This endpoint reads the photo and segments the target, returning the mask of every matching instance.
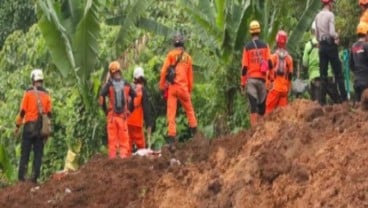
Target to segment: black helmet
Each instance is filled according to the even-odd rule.
[[[182,33],[178,32],[176,32],[173,37],[173,45],[176,47],[184,46],[184,37]]]

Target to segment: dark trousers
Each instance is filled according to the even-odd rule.
[[[328,67],[329,63],[331,64],[333,71],[336,83],[338,87],[340,100],[342,101],[346,101],[347,99],[347,93],[345,88],[344,75],[343,77],[341,62],[339,58],[337,45],[331,41],[327,42],[328,41],[321,41],[320,43],[319,54],[320,61],[319,66],[320,64],[321,86],[321,98],[319,101],[322,105],[326,103],[326,96],[328,81],[327,77],[328,75]]]
[[[356,102],[360,102],[361,100],[361,96],[364,90],[368,88],[368,83],[360,82],[355,82],[354,84],[355,100]]]
[[[311,81],[310,87],[310,91],[311,99],[314,101],[323,101],[323,103],[326,103],[326,94],[330,97],[330,98],[334,104],[341,103],[341,101],[339,93],[337,87],[337,85],[333,78],[329,77],[327,79],[327,87],[325,91],[321,90],[322,85],[321,80],[320,78],[316,78]],[[321,94],[324,93],[325,93],[325,94]]]
[[[24,127],[22,138],[21,149],[21,156],[19,166],[18,178],[21,182],[25,180],[25,174],[27,173],[27,169],[30,155],[31,149],[33,149],[34,156],[33,165],[33,170],[31,179],[33,182],[37,182],[38,177],[40,176],[40,172],[42,160],[44,143],[44,139],[38,135],[34,136],[30,132],[30,124],[26,123]]]

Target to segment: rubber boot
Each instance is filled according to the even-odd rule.
[[[166,142],[166,143],[165,147],[166,145],[168,149],[171,153],[175,152],[176,149],[175,144],[175,137],[169,136],[165,138]]]
[[[257,124],[258,118],[258,114],[256,113],[251,113],[250,116],[250,123],[252,128],[256,126]]]
[[[197,127],[191,127],[190,130],[192,138],[193,137],[194,137],[197,132]]]

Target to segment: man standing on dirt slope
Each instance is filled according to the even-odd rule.
[[[257,122],[259,116],[263,116],[265,112],[265,102],[267,94],[265,82],[266,82],[266,73],[272,68],[272,64],[270,58],[270,48],[266,43],[259,39],[259,37],[261,30],[260,25],[258,21],[252,20],[249,26],[249,31],[253,39],[244,45],[242,60],[241,81],[241,88],[242,94],[246,93],[250,104],[250,123],[252,127],[256,126]]]
[[[285,107],[288,103],[288,93],[291,87],[291,82],[293,71],[293,60],[286,49],[287,39],[288,37],[286,31],[280,30],[276,36],[276,40],[277,48],[274,54],[271,55],[272,64],[274,67],[269,73],[270,82],[272,83],[272,87],[267,97],[266,102],[266,114],[272,112],[275,108],[280,107]]]
[[[361,7],[362,13],[361,17],[360,18],[360,22],[363,22],[368,24],[368,0],[359,0],[359,6]]]
[[[120,65],[118,61],[114,61],[109,64],[109,70],[110,78],[101,90],[99,100],[99,104],[103,109],[107,116],[107,123],[108,145],[108,154],[110,159],[116,158],[118,151],[121,158],[127,158],[131,154],[127,122],[128,117],[133,110],[134,106],[133,105],[134,99],[136,95],[130,84],[123,80],[121,73]],[[108,108],[106,105],[106,96],[109,100]]]
[[[360,102],[363,91],[368,88],[368,23],[360,22],[357,27],[358,41],[353,44],[351,49],[350,60],[350,66],[354,74],[354,81],[355,101]]]
[[[51,119],[51,110],[52,106],[50,97],[43,85],[44,76],[42,70],[36,69],[31,72],[31,78],[33,86],[26,90],[24,94],[20,109],[20,113],[17,115],[16,122],[16,134],[18,134],[20,126],[24,123],[24,127],[23,131],[21,147],[21,156],[19,166],[18,178],[20,181],[24,181],[27,170],[31,148],[33,148],[34,156],[33,169],[33,173],[31,177],[31,182],[37,183],[37,180],[40,175],[44,144],[47,139],[40,135],[40,131],[42,124],[41,117],[40,119],[39,105],[47,116]]]
[[[331,11],[333,6],[334,0],[321,0],[324,6],[322,10],[318,13],[315,19],[316,25],[316,31],[317,39],[319,43],[319,52],[321,83],[321,97],[319,103],[322,105],[326,104],[326,99],[325,99],[327,88],[327,83],[328,67],[329,63],[331,64],[333,71],[339,90],[340,100],[343,102],[347,101],[347,92],[346,92],[344,79],[342,71],[342,67],[338,52],[338,46],[339,40],[338,35],[335,30],[335,19],[334,15]]]
[[[196,133],[197,127],[197,121],[193,107],[191,99],[191,93],[193,89],[193,78],[192,59],[190,55],[185,51],[184,44],[184,38],[182,34],[178,32],[174,35],[173,40],[173,44],[175,48],[168,53],[164,63],[161,70],[159,87],[162,93],[167,92],[167,111],[168,129],[168,133],[166,141],[169,146],[169,150],[173,151],[175,149],[174,145],[177,132],[176,131],[176,123],[177,101],[179,100],[186,113],[192,135],[192,136]]]
[[[327,97],[321,95],[321,81],[319,67],[318,41],[315,35],[316,27],[315,22],[313,22],[311,30],[311,35],[312,35],[311,39],[305,45],[303,56],[303,67],[308,69],[309,80],[310,82],[310,91],[309,91],[312,101],[318,101]],[[329,67],[328,70],[327,87],[326,92],[334,103],[341,103],[340,98],[335,81],[333,75],[331,67]]]
[[[130,148],[135,144],[137,149],[141,149],[146,148],[146,144],[143,129],[143,122],[147,127],[147,134],[150,140],[151,135],[151,131],[153,124],[152,110],[150,102],[146,88],[145,89],[146,81],[144,75],[144,70],[140,67],[136,67],[133,73],[134,85],[134,89],[136,93],[136,96],[134,100],[134,109],[128,119],[128,129],[130,140]]]

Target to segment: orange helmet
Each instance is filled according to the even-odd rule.
[[[367,35],[368,33],[368,24],[364,22],[360,22],[357,27],[356,33],[359,35]]]
[[[112,74],[118,71],[120,71],[120,63],[118,61],[114,61],[110,63],[109,66],[109,72]]]
[[[368,0],[359,0],[359,5],[362,6],[368,5]]]

